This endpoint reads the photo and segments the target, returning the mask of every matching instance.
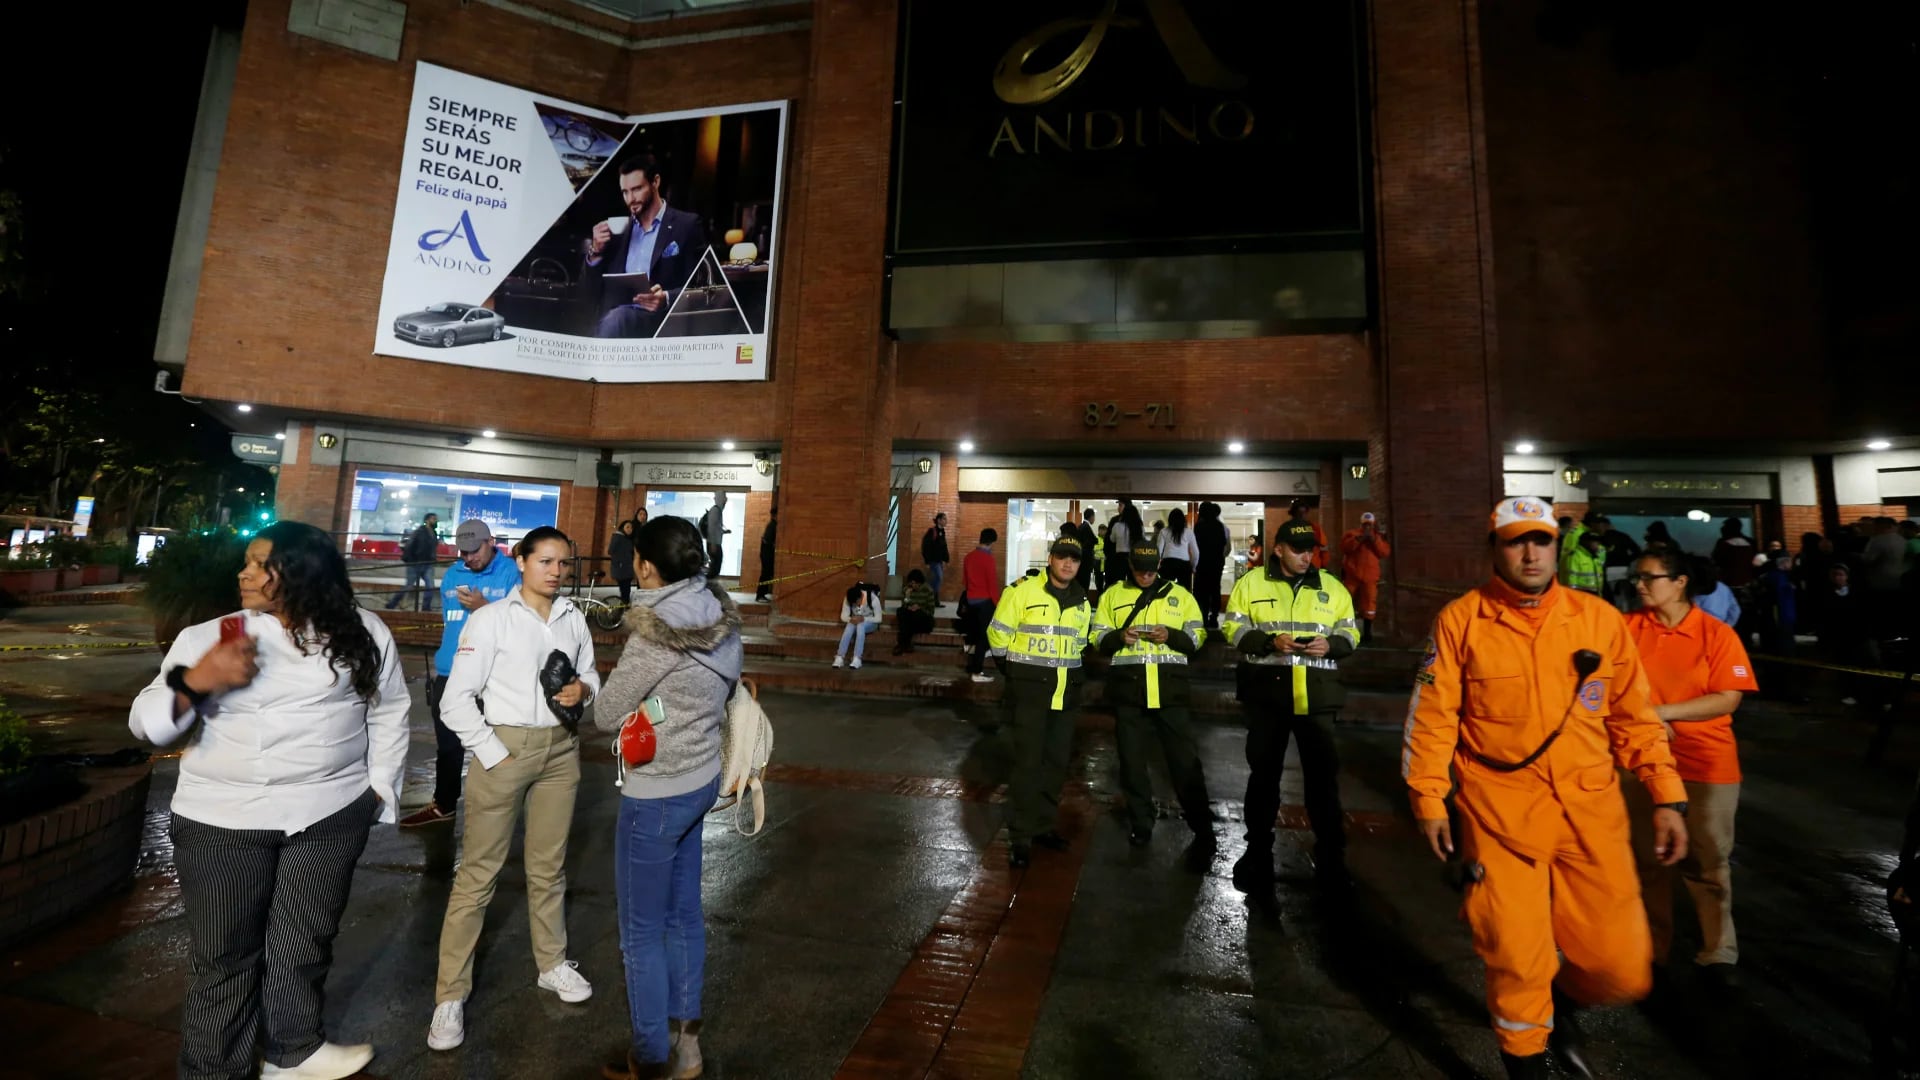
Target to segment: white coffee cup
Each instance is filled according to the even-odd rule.
[[[626,232],[632,220],[629,214],[608,218],[605,223],[614,236],[621,236]]]

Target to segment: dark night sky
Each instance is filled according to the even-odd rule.
[[[187,154],[191,142],[207,45],[217,18],[237,25],[240,3],[189,1],[177,4],[141,5],[94,15],[113,24],[88,38],[84,77],[52,54],[41,64],[0,64],[0,84],[11,107],[0,137],[0,187],[17,193],[26,218],[17,238],[28,274],[23,295],[0,298],[0,335],[4,335],[4,380],[12,393],[24,382],[48,381],[47,366],[96,389],[152,387],[153,348]],[[195,409],[146,390],[144,397],[127,394],[122,407],[151,404],[161,414],[201,420],[199,436],[219,436]],[[43,47],[71,59],[67,46],[16,37],[15,49]]]
[[[0,189],[13,189],[26,203],[24,246],[30,276],[28,296],[0,298],[0,381],[14,394],[36,366],[19,359],[51,356],[94,379],[151,387],[153,344],[208,38],[216,22],[238,26],[245,0],[185,0],[172,4],[138,5],[92,16],[110,24],[86,39],[84,71],[74,68],[71,43],[15,35],[14,50],[46,50],[45,62],[0,64],[10,114],[0,129]],[[1911,132],[1916,91],[1920,93],[1920,4],[1875,2],[1842,10],[1802,10],[1777,32],[1794,35],[1795,63],[1778,74],[1807,88],[1811,220],[1828,309],[1831,361],[1886,373],[1884,358],[1914,338],[1915,152]]]

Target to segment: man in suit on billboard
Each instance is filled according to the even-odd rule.
[[[663,193],[661,167],[653,154],[642,153],[626,159],[618,165],[619,190],[628,215],[623,226],[618,217],[593,225],[580,285],[603,312],[595,334],[606,339],[653,336],[678,292],[689,279],[709,246],[703,224],[696,214],[668,206]],[[629,281],[607,280],[608,275],[647,273],[651,285],[639,291]]]

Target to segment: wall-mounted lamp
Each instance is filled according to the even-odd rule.
[[[1364,480],[1368,477],[1369,471],[1368,465],[1364,463],[1355,463],[1348,466],[1349,475],[1355,480]]]
[[[932,460],[926,457],[922,457],[916,460],[915,465],[917,472],[922,475],[930,474],[933,464]]]
[[[754,462],[753,466],[756,472],[762,475],[770,475],[773,469],[773,462],[768,457],[757,457]]]
[[[338,445],[338,437],[331,433],[320,433],[316,441],[319,447],[323,449],[331,449]]]
[[[1579,467],[1568,466],[1561,471],[1561,478],[1566,485],[1573,487],[1581,487],[1585,478],[1584,473]]]

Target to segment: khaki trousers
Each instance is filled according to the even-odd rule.
[[[1667,963],[1674,931],[1674,896],[1676,871],[1690,896],[1699,921],[1703,944],[1694,962],[1701,965],[1737,963],[1738,956],[1737,938],[1731,912],[1732,888],[1729,858],[1735,835],[1735,817],[1741,785],[1686,782],[1688,797],[1688,856],[1673,867],[1660,866],[1653,852],[1651,801],[1643,785],[1636,781],[1626,785],[1634,836],[1634,848],[1653,941],[1655,962]]]
[[[463,811],[462,858],[451,890],[441,932],[436,1002],[464,1001],[472,990],[474,953],[523,805],[526,819],[523,854],[533,955],[540,973],[557,966],[567,959],[567,936],[564,919],[565,861],[568,837],[580,776],[578,740],[561,727],[532,728],[497,726],[492,730],[507,746],[510,756],[489,770],[475,766],[467,772]]]

